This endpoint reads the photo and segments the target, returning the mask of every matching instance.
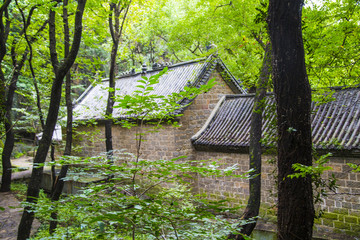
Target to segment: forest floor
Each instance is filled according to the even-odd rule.
[[[13,240],[17,239],[18,226],[20,222],[23,210],[21,206],[20,200],[16,197],[16,193],[12,192],[5,192],[7,193],[0,192],[0,240]],[[20,157],[22,158],[12,160],[12,165],[18,168],[26,170],[23,171],[12,173],[12,180],[26,179],[31,176],[31,166],[32,158],[26,157]],[[36,218],[33,224],[32,233],[36,232],[40,225]]]
[[[17,239],[18,226],[22,215],[23,209],[19,200],[16,198],[14,193],[6,193],[0,192],[0,207],[4,209],[0,209],[0,239],[5,240],[13,240]],[[40,225],[40,223],[35,219],[32,229],[32,233],[36,232]]]

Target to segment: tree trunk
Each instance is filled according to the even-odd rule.
[[[6,44],[10,27],[10,21],[4,19],[4,13],[6,18],[8,10],[8,7],[11,1],[12,0],[4,0],[0,7],[0,122],[2,125],[5,121],[6,104],[5,91],[5,85],[6,81],[2,67],[2,60],[3,60],[5,56],[7,51]],[[4,24],[4,20],[6,21],[5,26]]]
[[[15,93],[18,76],[19,72],[15,70],[7,95],[6,105],[5,120],[5,124],[6,138],[2,154],[2,162],[3,170],[2,181],[1,185],[0,192],[7,192],[11,190],[11,173],[12,169],[11,162],[11,155],[14,145],[14,134],[13,130],[12,121],[11,111],[13,103],[13,98]]]
[[[119,31],[119,19],[121,11],[120,6],[116,4],[112,3],[110,6],[109,26],[112,37],[113,43],[111,54],[110,62],[109,81],[109,87],[107,105],[106,111],[106,115],[109,119],[105,120],[105,127],[106,149],[107,157],[110,163],[112,161],[113,154],[112,133],[112,121],[113,123],[112,116],[114,103],[115,89],[115,74],[116,59],[119,42],[120,38]],[[113,26],[113,14],[115,19],[115,26]]]
[[[71,94],[71,74],[69,70],[66,76],[65,89],[65,93],[67,112],[66,140],[66,143],[64,153],[65,156],[71,156],[72,140],[72,132],[73,114]],[[51,197],[51,201],[55,202],[59,200],[64,186],[64,180],[62,180],[66,177],[68,170],[69,166],[64,164],[61,168],[59,175],[55,179],[52,191]],[[70,35],[68,19],[68,14],[67,10],[68,0],[63,0],[63,16],[65,47],[65,57],[67,57],[69,53],[70,49]],[[49,229],[50,234],[54,233],[54,232],[57,227],[57,217],[58,215],[56,210],[51,212],[51,219]]]
[[[109,81],[109,87],[107,105],[106,111],[106,115],[109,119],[108,118],[105,122],[105,130],[106,146],[106,150],[107,156],[109,161],[112,162],[113,153],[112,132],[112,123],[113,121],[112,116],[114,103],[115,89],[115,71],[116,59],[119,41],[118,40],[114,42],[113,43],[111,54],[110,72]]]
[[[50,55],[55,74],[55,78],[52,86],[50,104],[45,126],[42,138],[39,143],[39,147],[34,160],[34,165],[28,186],[26,203],[37,203],[37,199],[39,195],[40,186],[43,170],[42,164],[45,162],[57,120],[61,97],[61,93],[63,80],[76,58],[80,46],[82,30],[82,19],[86,2],[86,0],[78,0],[78,4],[75,16],[75,22],[74,35],[72,47],[68,57],[63,60],[60,65],[58,59],[56,49],[55,26],[55,12],[50,9],[49,19],[49,23]],[[34,220],[34,206],[29,204],[25,207],[19,227],[18,232],[18,240],[24,240],[29,238],[33,220]]]
[[[0,192],[7,192],[11,191],[11,183],[12,167],[10,157],[11,159],[11,155],[14,145],[14,133],[12,129],[12,125],[10,113],[6,113],[5,125],[6,137],[6,138],[2,154],[2,164],[3,172],[1,185]]]
[[[311,177],[309,176],[303,178],[291,179],[286,176],[293,173],[292,165],[298,163],[309,166],[312,166],[312,147],[310,117],[311,97],[311,92],[309,83],[306,72],[302,36],[301,24],[302,0],[270,0],[269,7],[269,28],[272,47],[272,58],[274,90],[277,104],[278,140],[278,240],[284,240],[294,239],[308,240],[312,239],[312,230],[314,219],[313,195],[312,188]]]
[[[109,87],[107,105],[106,111],[106,115],[108,118],[105,122],[105,127],[106,149],[107,157],[110,163],[113,161],[113,154],[112,131],[112,125],[113,121],[112,116],[114,103],[115,91],[116,62],[117,52],[123,29],[125,21],[131,2],[127,3],[121,1],[117,4],[113,3],[110,4],[109,26],[113,44],[111,54],[110,64],[109,79]],[[120,15],[123,10],[125,10],[124,17],[123,15],[121,27],[120,26]],[[113,24],[113,17],[115,21],[115,24]]]
[[[250,197],[249,197],[247,206],[241,219],[242,220],[253,220],[255,221],[244,225],[239,225],[240,231],[241,234],[230,234],[228,239],[244,240],[243,235],[250,236],[256,225],[261,201],[261,158],[262,148],[261,144],[262,130],[262,115],[265,105],[265,99],[268,82],[271,71],[271,51],[270,44],[266,45],[261,72],[254,99],[254,103],[251,120],[250,139],[249,149],[250,157],[249,161],[250,169],[255,169],[252,174],[253,178],[249,180]]]
[[[52,193],[51,198],[52,202],[55,202],[59,200],[64,186],[64,182],[63,180],[66,176],[68,171],[69,165],[63,165],[61,168],[59,175],[56,178],[55,183],[54,190]],[[57,217],[58,215],[56,210],[51,212],[51,219],[49,229],[50,234],[52,234],[55,230],[57,226]]]
[[[2,157],[3,174],[0,192],[7,192],[11,190],[11,172],[12,168],[11,163],[11,156],[13,149],[15,140],[14,135],[12,119],[11,113],[12,109],[14,96],[16,88],[17,81],[26,58],[27,53],[25,52],[18,66],[16,61],[14,62],[15,68],[7,94],[6,104],[5,123],[4,123],[6,134],[6,138],[3,150]]]

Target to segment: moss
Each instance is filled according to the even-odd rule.
[[[333,227],[333,220],[329,219],[324,219],[326,218],[322,219],[323,221],[323,225],[330,227]]]
[[[230,193],[228,192],[224,192],[223,195],[228,198],[230,197]]]
[[[334,221],[334,227],[340,229],[347,230],[351,230],[351,225],[349,223],[345,223],[340,221]]]
[[[326,213],[323,214],[322,218],[330,219],[337,220],[338,220],[338,214],[326,212]]]
[[[354,216],[360,218],[360,211],[356,212],[352,212],[351,214],[348,215]]]
[[[217,197],[217,195],[215,194],[211,194],[208,196],[212,199],[216,199]]]
[[[351,227],[352,231],[359,233],[360,233],[360,225],[356,224],[351,224]]]
[[[353,216],[345,216],[344,219],[345,217],[345,222],[348,223],[358,223],[358,218]]]
[[[320,224],[321,226],[321,222],[322,223],[320,218],[315,218],[314,221],[315,224]]]
[[[348,209],[340,208],[339,209],[335,209],[331,212],[334,213],[336,213],[344,215],[348,215],[349,214],[349,210]]]

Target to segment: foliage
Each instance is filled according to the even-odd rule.
[[[22,156],[25,155],[29,152],[32,151],[34,151],[35,147],[32,146],[25,143],[19,142],[17,144],[16,142],[13,152],[13,156],[11,157],[18,158]]]
[[[360,32],[358,24],[360,17],[360,6],[357,0],[350,0],[342,1],[337,0],[333,1],[322,1],[319,5],[305,8],[303,15],[303,29],[306,58],[306,66],[311,84],[313,88],[337,86],[349,85],[348,86],[359,84],[359,48],[358,41]]]
[[[332,101],[336,99],[333,96],[333,95],[335,92],[335,91],[328,88],[321,88],[314,91],[312,93],[312,101],[317,105],[321,105]]]
[[[315,204],[323,202],[323,198],[328,195],[328,191],[335,192],[338,186],[336,183],[337,180],[333,174],[328,178],[323,178],[323,174],[327,171],[332,170],[332,167],[326,165],[329,161],[329,157],[333,156],[330,152],[324,155],[318,156],[314,150],[314,155],[315,161],[313,166],[307,166],[297,163],[292,165],[295,172],[287,177],[292,178],[303,178],[307,176],[311,176],[314,187],[313,188],[315,192],[314,199]],[[319,213],[318,213],[317,217],[321,217],[324,211],[320,209]]]
[[[265,1],[250,2],[241,0],[227,2],[222,0],[210,1],[206,0],[184,1],[139,1],[133,1],[133,6],[130,10],[123,41],[118,50],[117,69],[123,71],[133,68],[139,69],[141,64],[147,62],[151,65],[155,62],[176,62],[205,56],[217,51],[233,73],[249,86],[258,78],[263,52],[262,44],[268,41],[265,21],[267,5]],[[305,5],[303,13],[303,29],[308,75],[313,88],[358,84],[359,67],[358,62],[358,37],[359,6],[355,0],[341,1],[322,1],[317,6]],[[107,1],[97,1],[89,0],[85,14],[83,40],[78,57],[72,69],[74,82],[73,98],[77,97],[87,85],[97,83],[108,74],[107,62],[109,62],[111,47],[108,31],[101,23],[107,22],[109,11]],[[16,123],[15,129],[35,132],[40,131],[38,120],[33,82],[28,63],[26,62],[22,75],[19,79],[16,104],[14,112]],[[43,31],[35,36],[39,40],[33,43],[33,63],[41,94],[41,104],[46,115],[50,90],[52,71],[48,51],[48,28]],[[19,57],[28,46],[21,31],[22,23],[18,9],[13,1],[10,6],[11,30],[7,44],[9,52],[2,63],[6,78],[10,79],[12,72],[10,44],[16,44],[16,53]],[[35,1],[18,1],[26,16],[32,6],[39,5],[33,13],[32,22],[27,31],[29,36],[34,35],[46,18],[50,3],[42,0]],[[57,31],[58,50],[63,56],[62,30]],[[75,9],[75,2],[69,1],[70,25],[74,21],[72,13]],[[65,116],[63,107],[59,117]],[[61,17],[56,19],[60,25]],[[70,29],[71,34],[75,31]]]
[[[26,196],[26,193],[27,187],[25,183],[20,181],[21,182],[16,181],[12,183],[12,190],[15,194],[16,198],[20,200],[21,201],[25,200]]]
[[[261,42],[266,43],[268,39],[264,22],[267,6],[265,1],[224,0],[148,1],[133,1],[134,7],[130,9],[125,38],[118,51],[117,68],[122,71],[140,67],[140,63],[169,62],[176,62],[205,56],[217,51],[233,73],[251,86],[258,77],[263,51]],[[316,6],[305,5],[303,13],[303,29],[308,75],[313,88],[359,84],[359,28],[360,6],[356,0],[341,0],[325,1]],[[78,96],[84,88],[90,84],[95,85],[108,75],[107,71],[111,48],[108,29],[103,27],[109,15],[108,1],[88,0],[84,19],[83,40],[77,59],[71,71],[75,82],[74,99]],[[142,124],[153,124],[154,130],[161,127],[161,123],[177,124],[172,113],[180,109],[179,99],[189,98],[207,89],[186,89],[188,93],[182,93],[172,96],[155,96],[152,91],[153,85],[157,83],[156,77],[138,81],[139,90],[134,97],[117,98],[118,106],[137,116],[137,120],[123,121],[117,123],[131,128],[140,118]],[[41,104],[44,116],[47,114],[53,74],[48,51],[49,40],[47,27],[42,33],[36,33],[48,15],[49,8],[53,7],[52,2],[42,0],[30,1],[19,1],[19,6],[27,15],[32,7],[38,5],[33,14],[32,23],[27,30],[28,36],[36,36],[37,40],[33,44],[33,63],[41,95]],[[36,107],[36,94],[28,62],[26,62],[18,82],[14,113],[16,131],[36,132],[40,131],[39,117]],[[8,87],[13,73],[11,48],[13,45],[17,57],[21,56],[28,47],[22,32],[22,23],[19,10],[13,0],[9,7],[9,18],[11,22],[11,29],[8,41],[6,42],[8,51],[2,64]],[[331,186],[331,182],[323,183],[320,174],[327,169],[320,157],[317,164],[312,170],[298,165],[297,171],[313,175],[318,182],[318,187]],[[332,100],[332,92],[321,90],[314,94],[315,101],[320,104]],[[56,35],[58,51],[63,58],[64,52],[62,29],[58,28]],[[68,8],[70,15],[70,25],[73,25],[76,1],[70,1]],[[61,25],[61,7],[57,11],[57,24]],[[143,142],[145,132],[138,132],[137,139]],[[93,141],[100,141],[95,137],[99,130],[88,137]],[[359,166],[349,164],[355,171],[359,171]],[[137,167],[132,166],[137,174],[142,171]],[[92,229],[100,229],[95,222]],[[185,197],[187,191],[180,191]],[[73,34],[75,29],[69,29]],[[60,117],[66,115],[60,112]],[[331,143],[337,143],[335,138]],[[142,166],[140,159],[138,165]]]
[[[133,62],[140,61],[140,62],[147,61],[151,63],[168,61],[177,62],[206,56],[217,51],[232,72],[245,83],[254,83],[259,74],[263,52],[263,48],[254,37],[266,43],[266,31],[263,23],[256,22],[258,12],[255,8],[263,9],[258,1],[249,2],[241,0],[232,1],[228,4],[222,0],[210,1],[207,0],[167,1],[162,0],[155,3],[150,1],[146,3],[146,9],[143,15],[137,16],[134,24],[132,24],[128,38],[130,51],[123,51],[127,53],[125,58],[132,59]]]
[[[360,165],[355,164],[351,163],[348,163],[347,165],[352,168],[354,169],[351,171],[356,172],[360,172]]]
[[[243,175],[235,175],[236,165],[227,167],[219,165],[216,161],[190,161],[183,156],[172,159],[147,160],[140,157],[141,145],[147,132],[143,130],[148,123],[154,128],[150,131],[155,131],[164,123],[173,122],[174,117],[179,117],[173,113],[183,107],[179,102],[185,98],[190,99],[202,92],[209,90],[214,83],[212,81],[200,88],[186,87],[184,91],[166,96],[156,95],[154,90],[161,76],[166,74],[167,68],[159,73],[148,78],[144,76],[137,83],[137,90],[131,95],[122,96],[117,98],[118,105],[128,117],[120,122],[124,128],[136,127],[138,131],[135,137],[137,141],[135,153],[130,153],[125,150],[114,151],[113,164],[108,161],[105,154],[82,159],[76,157],[64,156],[62,160],[55,163],[59,165],[67,164],[80,165],[83,169],[68,176],[65,181],[83,180],[90,177],[91,180],[100,179],[82,190],[80,194],[72,195],[65,197],[56,203],[51,202],[44,196],[40,198],[35,211],[37,216],[44,222],[50,221],[49,213],[57,210],[59,226],[53,235],[49,236],[46,228],[37,235],[36,239],[105,239],[122,237],[126,239],[225,239],[229,232],[235,232],[238,223],[231,223],[220,215],[234,211],[238,209],[230,207],[226,200],[216,201],[208,201],[204,196],[192,194],[191,187],[194,176],[220,177],[224,176],[239,177],[247,178],[247,173]]]
[[[135,235],[137,240],[139,236],[147,236],[143,239],[159,239],[163,237],[170,239],[193,239],[197,237],[209,239],[223,239],[227,232],[232,231],[234,226],[220,217],[213,214],[213,212],[219,213],[234,210],[226,206],[226,201],[214,202],[208,202],[201,196],[194,196],[189,187],[191,183],[191,173],[197,173],[203,175],[221,176],[225,175],[232,176],[233,167],[223,170],[214,163],[202,162],[202,166],[196,166],[198,162],[185,162],[180,159],[150,161],[148,160],[135,161],[136,156],[122,151],[122,156],[116,160],[121,164],[109,166],[106,157],[102,156],[84,159],[84,163],[94,171],[99,170],[106,177],[111,175],[113,179],[93,184],[77,195],[73,195],[62,199],[55,207],[59,212],[59,220],[61,227],[57,229],[56,233],[47,239],[63,239],[64,235],[72,239],[82,239],[86,236],[90,239],[107,239],[115,237]],[[49,218],[48,214],[51,203],[43,197],[37,208],[37,216],[46,222]],[[40,232],[37,238],[46,240],[47,230]],[[135,182],[131,180],[137,175]]]

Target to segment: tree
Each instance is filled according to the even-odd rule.
[[[5,91],[6,81],[2,66],[2,63],[7,51],[6,42],[9,34],[10,28],[10,22],[8,18],[8,7],[11,1],[11,0],[4,1],[0,8],[0,124],[6,123],[5,115],[7,110],[6,105],[6,97]],[[3,170],[3,174],[2,178],[4,185],[3,183],[1,187],[1,191],[10,191],[11,171],[11,161],[2,161]],[[5,19],[5,25],[3,24]]]
[[[5,192],[10,191],[11,181],[11,160],[10,160],[14,145],[15,141],[14,127],[12,119],[12,111],[14,98],[18,80],[21,74],[21,71],[25,63],[28,56],[30,50],[29,47],[33,42],[37,40],[36,36],[42,32],[47,24],[46,20],[43,25],[39,28],[35,35],[29,38],[27,34],[27,29],[31,23],[31,19],[34,12],[38,5],[32,6],[29,11],[28,17],[26,19],[23,11],[19,5],[17,1],[15,1],[20,13],[22,19],[23,27],[18,35],[19,36],[14,36],[11,42],[11,53],[12,65],[13,71],[10,78],[10,83],[6,92],[6,103],[5,120],[4,125],[6,133],[6,137],[2,155],[3,172],[2,179],[1,187],[0,191]],[[19,39],[24,36],[28,45],[23,52],[19,51]],[[20,55],[20,58],[17,56]]]
[[[149,1],[144,3],[145,14],[136,16],[125,39],[128,43],[130,50],[125,49],[121,52],[121,56],[129,59],[133,59],[134,62],[145,61],[151,62],[164,61],[178,62],[207,56],[217,51],[222,59],[227,65],[232,73],[241,78],[242,82],[250,82],[254,85],[259,76],[263,54],[263,49],[254,36],[255,35],[265,42],[267,42],[263,39],[267,37],[265,29],[259,24],[254,21],[257,12],[254,6],[259,6],[259,1],[252,2],[241,0],[229,1],[225,5],[223,0],[201,0],[169,1],[164,0],[155,2]],[[249,59],[249,61],[243,61],[243,59]]]
[[[303,26],[302,24],[305,51],[306,57],[306,66],[308,75],[312,88],[330,87],[337,86],[354,85],[359,84],[360,69],[359,67],[360,59],[359,54],[360,48],[358,41],[360,34],[358,23],[360,19],[360,8],[359,1],[355,0],[346,0],[344,1],[321,1],[321,5],[312,7],[306,7],[303,12]]]
[[[75,60],[80,46],[82,31],[82,19],[86,2],[86,0],[79,0],[78,3],[75,15],[75,24],[73,41],[71,49],[67,58],[66,58],[61,62],[59,62],[56,46],[56,39],[55,35],[56,27],[55,20],[56,14],[55,12],[56,2],[55,7],[51,7],[49,13],[49,23],[50,55],[51,61],[55,75],[55,78],[53,82],[51,93],[50,105],[42,138],[39,143],[39,147],[34,160],[34,166],[32,172],[31,178],[28,185],[27,196],[26,200],[28,204],[25,208],[19,225],[18,236],[18,240],[24,240],[29,238],[32,224],[34,217],[34,212],[31,210],[35,207],[30,204],[36,204],[39,194],[40,186],[43,170],[43,164],[45,161],[50,146],[53,133],[57,120],[61,97],[62,84],[65,76],[71,67]]]
[[[256,86],[256,92],[254,98],[254,103],[251,119],[251,121],[249,151],[249,168],[253,170],[249,183],[250,194],[247,205],[241,218],[243,220],[249,221],[245,224],[241,224],[238,226],[241,234],[230,234],[228,238],[231,239],[244,239],[243,235],[250,236],[256,225],[259,213],[261,200],[261,184],[262,148],[261,144],[262,132],[262,117],[265,105],[265,98],[271,70],[271,48],[269,43],[265,46],[265,50],[262,68],[260,77]]]
[[[71,71],[69,70],[66,75],[65,88],[65,98],[67,111],[66,132],[66,138],[65,145],[64,156],[70,156],[72,148],[73,122],[73,113],[71,95]],[[63,180],[66,176],[69,168],[69,164],[63,164],[61,168],[59,175],[55,177],[51,193],[51,199],[53,202],[59,200],[64,186],[64,180]],[[64,31],[64,48],[65,52],[64,57],[67,58],[70,52],[70,35],[68,13],[68,0],[63,0],[63,13],[62,15]],[[50,234],[54,232],[57,226],[57,217],[58,215],[56,211],[51,211],[51,218],[49,230]],[[52,166],[52,175],[55,176],[55,166]]]
[[[300,239],[304,240],[308,239],[312,239],[312,229],[314,221],[314,210],[311,177],[307,176],[303,178],[291,179],[287,175],[294,173],[292,165],[298,163],[308,166],[312,166],[312,147],[310,117],[311,97],[310,85],[307,76],[304,57],[304,51],[302,37],[301,21],[303,0],[270,0],[268,12],[269,16],[269,30],[272,47],[272,62],[274,89],[277,106],[278,138],[278,239]]]
[[[113,155],[112,136],[112,116],[114,103],[115,91],[115,83],[116,65],[117,53],[124,25],[131,2],[126,0],[124,1],[120,0],[116,3],[110,3],[109,26],[113,45],[112,46],[110,62],[108,99],[107,102],[106,115],[108,118],[105,123],[106,150],[110,162]],[[122,19],[120,19],[121,13],[124,11]],[[120,20],[122,21],[120,26]],[[113,23],[115,20],[115,24]]]

